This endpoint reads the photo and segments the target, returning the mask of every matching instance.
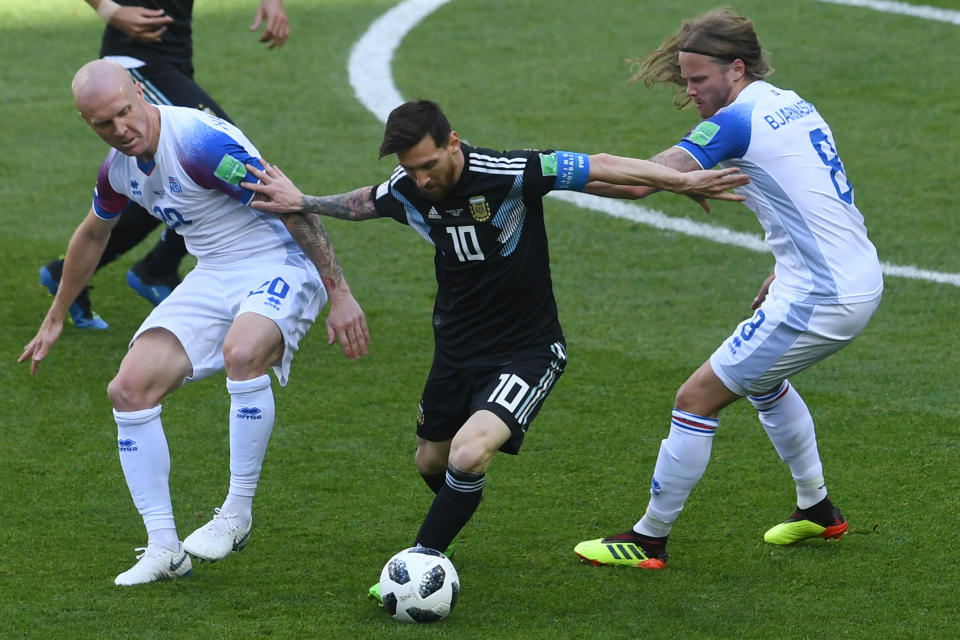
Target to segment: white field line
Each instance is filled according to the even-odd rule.
[[[865,8],[880,12],[903,15],[952,24],[960,25],[960,11],[945,9],[922,5],[917,5],[901,2],[885,0],[818,0],[822,2],[861,8]]]
[[[352,48],[348,64],[349,79],[359,101],[383,123],[390,111],[404,101],[393,80],[391,65],[394,54],[404,37],[421,21],[450,0],[404,0],[376,19]],[[734,231],[719,226],[668,216],[662,212],[627,201],[603,198],[575,192],[557,191],[549,196],[610,216],[648,225],[660,230],[670,231],[759,252],[769,252],[768,248],[759,235]],[[824,2],[872,9],[877,11],[914,16],[931,20],[960,24],[960,12],[879,0],[818,0]],[[888,275],[960,286],[960,274],[938,272],[908,265],[904,266],[882,263],[883,272]]]

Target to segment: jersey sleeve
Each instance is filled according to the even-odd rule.
[[[749,146],[751,135],[751,105],[744,105],[743,107],[723,109],[712,117],[701,122],[693,129],[676,145],[690,153],[704,169],[708,169],[727,159],[742,157]]]
[[[590,165],[588,155],[576,152],[548,150],[537,152],[528,164],[528,174],[524,179],[539,188],[539,195],[543,195],[553,190],[565,190],[582,191],[589,180]]]
[[[398,172],[402,172],[402,168],[397,167],[390,179],[374,187],[372,194],[374,208],[379,216],[392,218],[397,221],[404,224],[408,224],[405,208],[403,204],[398,198],[399,194],[395,194],[391,186],[395,181]]]
[[[230,129],[218,129],[211,126],[201,128],[188,138],[185,143],[179,150],[179,161],[184,170],[196,184],[203,188],[220,191],[235,200],[248,205],[256,194],[239,186],[244,181],[255,183],[259,180],[247,171],[245,164],[250,164],[262,170],[263,165],[255,148],[244,140],[239,140],[231,134]]]
[[[97,178],[93,200],[93,208],[96,215],[103,220],[111,220],[117,217],[130,202],[129,198],[125,195],[117,192],[110,183],[109,174],[110,168],[118,153],[115,149],[111,149],[101,166]]]

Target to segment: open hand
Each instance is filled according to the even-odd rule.
[[[363,355],[367,355],[370,336],[365,320],[365,316],[360,306],[348,291],[330,291],[330,311],[327,317],[326,322],[328,337],[328,345],[332,345],[338,337],[344,353],[349,359],[358,359]]]
[[[30,371],[31,375],[36,375],[40,363],[47,355],[51,347],[57,340],[62,332],[63,324],[63,319],[51,318],[49,314],[44,320],[40,328],[35,336],[24,348],[23,353],[19,356],[17,361],[22,363],[28,359],[32,360]]]
[[[687,186],[681,191],[697,202],[709,213],[711,209],[706,199],[715,199],[741,202],[745,200],[745,196],[727,191],[730,189],[748,184],[750,180],[748,176],[740,172],[739,168],[729,167],[719,170],[699,170],[687,172],[683,174],[687,180]]]
[[[242,181],[240,187],[256,193],[256,198],[249,204],[253,208],[275,214],[298,213],[302,211],[302,202],[303,194],[279,168],[264,161],[264,171],[251,164],[246,165],[247,170],[259,180],[257,183]]]

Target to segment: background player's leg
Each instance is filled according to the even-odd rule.
[[[147,255],[132,266],[126,275],[127,285],[155,306],[165,299],[180,282],[179,265],[187,252],[183,238],[169,228],[164,230],[157,242]]]
[[[678,390],[671,418],[671,427],[667,438],[662,441],[655,466],[647,509],[641,519],[629,531],[604,538],[581,542],[574,549],[575,554],[593,564],[619,564],[654,570],[665,568],[668,557],[666,550],[667,539],[689,496],[707,468],[712,449],[713,438],[719,423],[718,416],[720,410],[741,397],[726,388],[713,371],[711,364],[707,360]]]
[[[110,263],[138,244],[161,223],[136,203],[130,203],[122,212],[119,220],[111,233],[110,238],[97,266],[97,270]],[[69,309],[71,320],[80,329],[108,329],[108,324],[92,309],[89,294],[90,287],[85,287]],[[40,271],[40,282],[52,295],[56,294],[62,273],[63,259],[58,258],[45,264]],[[186,253],[182,241],[178,236],[181,253]],[[175,261],[179,264],[179,258]]]

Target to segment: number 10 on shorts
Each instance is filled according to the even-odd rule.
[[[500,382],[488,398],[488,402],[494,402],[502,406],[512,413],[513,413],[526,395],[530,387],[526,382],[514,374],[501,374],[499,377]]]

